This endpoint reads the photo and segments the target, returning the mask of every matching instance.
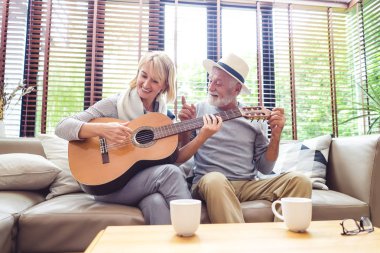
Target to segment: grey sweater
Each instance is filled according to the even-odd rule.
[[[224,121],[221,129],[204,143],[194,156],[195,165],[194,172],[195,177],[193,183],[197,183],[202,176],[209,172],[216,171],[223,173],[229,180],[250,180],[255,178],[258,171],[264,174],[268,174],[273,170],[274,162],[268,161],[265,157],[266,150],[269,142],[267,136],[267,131],[268,127],[266,122],[258,121],[251,121],[241,117],[232,120]],[[197,118],[207,114],[213,114],[221,112],[218,108],[209,105],[206,101],[197,105]]]

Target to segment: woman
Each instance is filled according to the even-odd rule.
[[[70,117],[63,119],[56,128],[56,135],[67,140],[79,140],[97,136],[105,137],[108,143],[124,143],[129,139],[132,131],[128,126],[129,121],[149,112],[159,112],[167,115],[166,101],[172,101],[175,97],[175,86],[176,73],[174,63],[164,52],[149,52],[139,60],[137,76],[130,82],[129,88],[123,92],[97,102],[86,110]],[[95,200],[106,202],[137,206],[142,210],[146,224],[170,224],[170,215],[169,204],[170,200],[186,198],[191,198],[187,183],[181,170],[176,165],[167,164],[150,167],[141,171],[131,178],[122,189],[107,195],[95,196]],[[185,162],[206,139],[216,132],[219,128],[222,120],[213,116],[204,117],[204,123],[201,136],[196,138],[186,146],[180,149],[177,162]],[[110,122],[106,123],[92,123],[88,121],[100,117],[107,117],[123,119],[125,123]]]

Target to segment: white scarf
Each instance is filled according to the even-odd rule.
[[[119,97],[117,103],[117,110],[119,119],[130,121],[144,114],[144,107],[142,102],[138,94],[136,86],[134,89],[129,88],[122,92]],[[159,103],[158,112],[167,115],[167,108],[165,100],[165,96],[161,94],[155,99]]]

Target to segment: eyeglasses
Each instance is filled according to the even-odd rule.
[[[345,219],[339,224],[342,226],[343,232],[340,234],[345,235],[355,235],[361,232],[365,232],[369,233],[374,231],[374,227],[373,227],[372,223],[368,217],[361,217],[359,221],[357,221],[353,219]]]

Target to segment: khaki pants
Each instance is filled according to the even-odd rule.
[[[270,179],[242,181],[229,181],[221,172],[211,172],[202,177],[197,184],[192,186],[192,193],[194,198],[201,199],[206,202],[209,217],[212,223],[245,223],[240,203],[241,202],[255,200],[267,200],[272,202],[277,199],[285,197],[302,197],[311,198],[312,188],[311,181],[303,175],[295,172],[286,173]]]

